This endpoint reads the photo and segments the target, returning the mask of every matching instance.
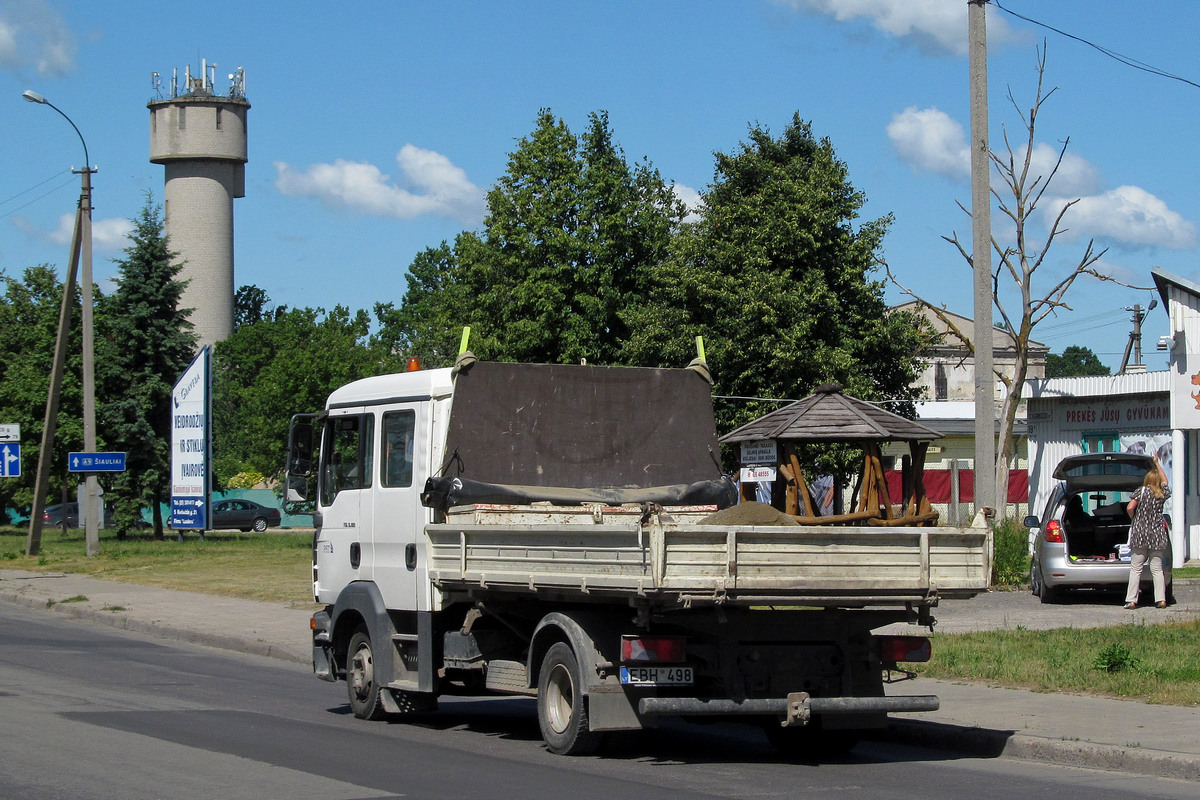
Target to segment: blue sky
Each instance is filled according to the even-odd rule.
[[[956,233],[969,242],[967,150],[966,0],[781,0],[421,2],[289,3],[0,0],[0,269],[11,276],[36,263],[66,264],[82,149],[72,129],[53,110],[22,101],[21,92],[32,88],[71,116],[87,140],[94,176],[96,280],[111,278],[129,226],[148,190],[161,200],[164,168],[148,163],[151,76],[215,61],[218,91],[237,67],[245,68],[250,132],[245,198],[236,201],[236,283],[262,286],[274,302],[295,306],[370,308],[376,301],[401,301],[405,270],[417,252],[482,224],[483,194],[503,172],[517,140],[531,132],[539,109],[548,108],[581,133],[590,111],[607,110],[615,137],[631,161],[648,158],[685,198],[695,198],[713,178],[714,152],[734,150],[754,123],[780,132],[796,111],[830,141],[868,201],[864,219],[895,215],[883,254],[900,279],[927,299],[972,316],[972,277],[960,255],[942,237]],[[1098,268],[1127,284],[1149,287],[1151,265],[1199,282],[1200,88],[1128,67],[1085,44],[1005,13],[994,4],[988,10],[991,142],[1001,150],[1003,132],[1024,136],[1008,91],[1027,109],[1036,89],[1036,47],[1048,43],[1047,86],[1057,88],[1039,116],[1039,157],[1069,138],[1068,157],[1042,205],[1078,198],[1034,288],[1062,278],[1091,238],[1108,251]],[[1200,83],[1200,5],[1162,0],[999,0],[1002,7],[1178,76]],[[1034,336],[1057,352],[1074,343],[1089,346],[1111,367],[1119,364],[1130,330],[1128,306],[1147,305],[1154,295],[1082,277],[1067,299],[1074,308],[1044,322]],[[1142,347],[1151,370],[1166,367],[1154,344],[1168,327],[1161,305],[1147,316]],[[889,288],[889,302],[906,299]]]

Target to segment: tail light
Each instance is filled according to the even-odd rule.
[[[685,661],[685,638],[681,637],[645,636],[622,636],[621,643],[621,662],[650,662],[677,663]]]
[[[877,640],[879,645],[881,661],[885,664],[895,664],[899,662],[926,662],[930,660],[931,654],[931,640],[925,637],[913,636],[878,636]]]
[[[1064,540],[1061,523],[1056,520],[1051,520],[1046,526],[1044,533],[1046,542],[1053,543],[1062,543]]]

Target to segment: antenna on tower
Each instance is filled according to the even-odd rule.
[[[244,98],[245,94],[245,69],[240,65],[235,72],[227,75],[230,82],[229,95],[232,98]]]
[[[160,74],[157,72],[151,72],[152,89],[153,88],[157,99],[162,99],[162,82]]]

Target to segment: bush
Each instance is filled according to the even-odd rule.
[[[1023,584],[1028,579],[1030,563],[1028,552],[1028,528],[1015,518],[1004,518],[993,526],[994,549],[991,581],[994,586],[1014,586]]]
[[[1127,670],[1136,670],[1140,661],[1134,656],[1131,647],[1118,643],[1113,643],[1102,650],[1097,656],[1093,664],[1093,669],[1110,673],[1119,672]]]
[[[226,482],[226,488],[231,490],[240,489],[252,489],[266,482],[263,474],[256,471],[244,471],[236,474]]]

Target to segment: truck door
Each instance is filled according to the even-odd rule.
[[[419,433],[428,431],[429,402],[412,402],[389,407],[381,413],[379,486],[372,494],[374,501],[373,557],[376,582],[388,608],[404,610],[429,610],[418,603],[419,580],[424,575],[423,552],[424,547],[423,526],[427,511],[419,502],[420,491],[428,474],[428,435]]]
[[[338,409],[326,418],[321,443],[318,509],[321,521],[315,542],[316,557],[314,577],[315,592],[320,602],[334,603],[338,592],[352,581],[373,579],[369,544],[372,510],[370,498],[374,457],[374,416],[362,409]]]

